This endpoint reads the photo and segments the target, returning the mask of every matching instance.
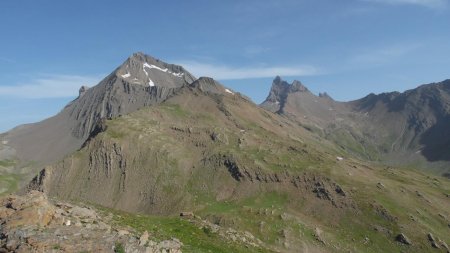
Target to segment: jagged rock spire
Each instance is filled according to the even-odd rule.
[[[295,80],[290,84],[282,79],[280,76],[276,76],[273,81],[271,89],[269,94],[265,101],[260,105],[263,107],[271,111],[276,111],[280,110],[283,106],[288,95],[292,93],[301,92],[310,92],[299,80]]]

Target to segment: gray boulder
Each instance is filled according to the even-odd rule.
[[[403,244],[410,245],[412,244],[411,240],[404,234],[402,233],[396,236],[396,241],[401,243]]]

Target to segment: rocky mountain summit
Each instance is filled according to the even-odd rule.
[[[166,63],[141,53],[136,53],[131,56],[120,66],[93,88],[81,87],[79,97],[72,101],[59,113],[53,117],[37,123],[17,127],[4,135],[2,139],[7,142],[9,147],[15,149],[15,156],[21,160],[41,164],[47,164],[58,160],[81,147],[83,144],[101,123],[105,119],[109,119],[135,111],[141,108],[162,102],[174,93],[176,89],[180,88],[194,82],[195,77],[180,66]]]
[[[309,93],[309,90],[299,81],[295,80],[290,84],[283,80],[278,75],[273,81],[271,89],[269,94],[265,101],[260,105],[265,108],[271,111],[282,112],[284,107],[287,102],[287,98],[289,94],[299,92]]]

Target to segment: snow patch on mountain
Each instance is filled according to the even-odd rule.
[[[159,70],[163,72],[167,72],[168,70],[169,69],[165,68],[164,69],[157,66],[146,63],[144,63],[143,67],[145,70],[145,66],[146,67],[150,69],[155,69]]]
[[[185,74],[183,73],[177,73],[169,71],[168,68],[162,68],[155,65],[149,64],[146,61],[143,65],[143,69],[147,76],[148,76],[148,72],[146,72],[146,68],[159,70],[160,71],[171,74],[177,77],[181,77]]]
[[[235,94],[233,92],[228,89],[225,89],[225,92],[232,94]]]

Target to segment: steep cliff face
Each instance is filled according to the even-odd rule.
[[[99,204],[104,206],[136,213],[169,214],[176,214],[183,210],[196,209],[199,204],[206,204],[196,200],[197,195],[207,195],[216,200],[238,200],[261,194],[274,191],[287,193],[294,198],[309,199],[308,206],[322,205],[337,208],[356,208],[355,204],[338,183],[319,173],[309,172],[270,171],[249,161],[245,158],[220,153],[212,154],[199,160],[192,160],[188,158],[176,158],[166,153],[168,150],[157,150],[147,149],[137,152],[127,145],[101,138],[103,140],[94,140],[78,154],[65,159],[56,165],[47,167],[31,182],[28,189],[39,190],[59,199],[75,199]]]
[[[16,151],[16,156],[23,161],[32,161],[38,164],[47,164],[58,160],[81,147],[102,119],[109,119],[135,111],[143,107],[160,103],[172,95],[178,89],[193,82],[195,78],[188,72],[180,66],[165,63],[161,61],[141,53],[135,53],[119,67],[93,88],[81,87],[79,97],[70,103],[57,115],[41,122],[18,127],[7,133],[1,139]]]
[[[151,86],[147,86],[130,83],[126,80],[121,79],[116,76],[111,76],[99,85],[88,90],[84,96],[80,97],[65,108],[68,112],[70,118],[74,120],[75,125],[73,128],[72,135],[77,138],[86,139],[90,134],[95,126],[103,119],[109,119],[135,111],[143,107],[158,104],[174,94],[177,89],[181,87]]]
[[[184,194],[181,187],[185,185],[185,179],[176,175],[178,169],[171,164],[166,154],[162,154],[155,150],[149,150],[135,151],[131,143],[124,144],[110,139],[101,137],[92,141],[81,151],[76,155],[65,159],[57,165],[46,167],[32,183],[29,188],[39,189],[61,199],[78,199],[118,209],[136,212],[167,213],[177,211],[183,204]]]

